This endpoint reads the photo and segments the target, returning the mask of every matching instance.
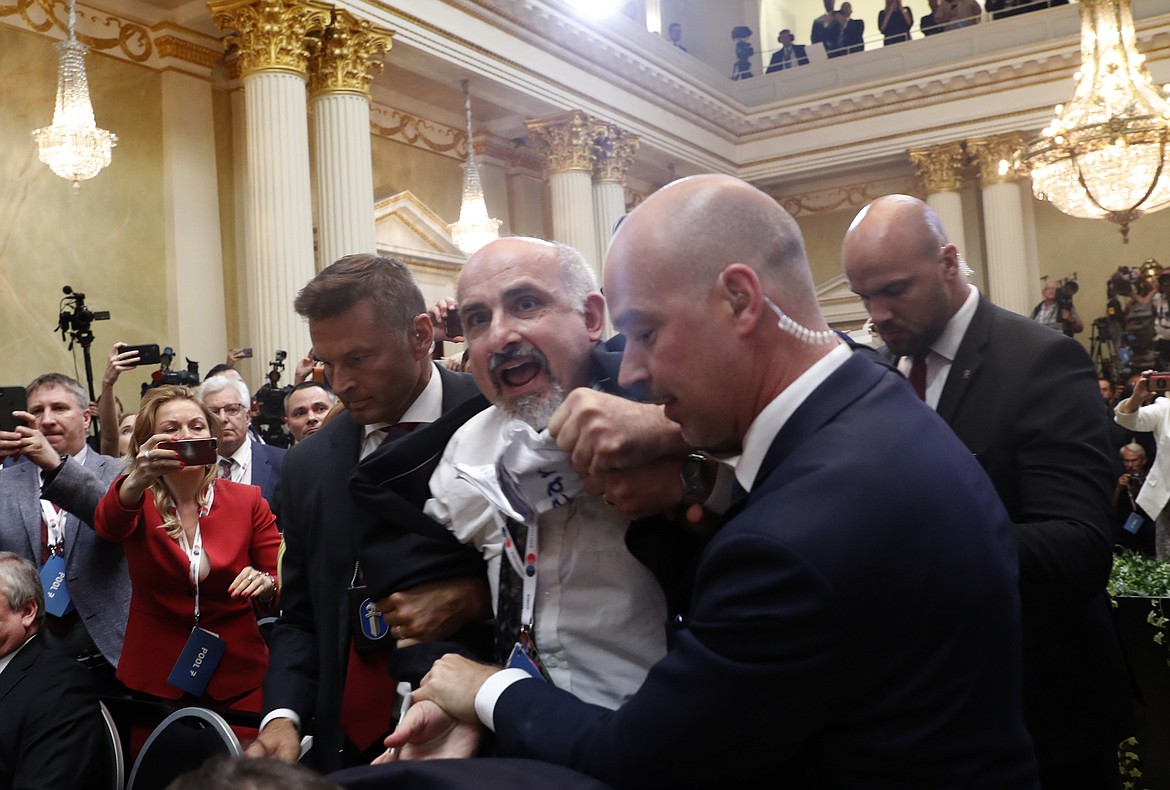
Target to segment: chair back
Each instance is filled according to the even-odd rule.
[[[188,707],[176,711],[165,718],[148,737],[132,769],[126,790],[162,790],[176,778],[199,767],[210,757],[221,754],[238,757],[242,755],[242,749],[238,739],[221,715],[204,708]]]
[[[105,736],[101,742],[95,759],[96,765],[92,778],[95,787],[106,788],[110,790],[122,790],[125,786],[125,771],[124,754],[120,735],[110,712],[106,705],[99,701],[100,712],[104,723],[103,732]]]

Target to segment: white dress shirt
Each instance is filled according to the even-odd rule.
[[[931,346],[925,360],[927,364],[925,394],[925,401],[932,409],[936,409],[955,357],[978,306],[980,294],[976,286],[969,284],[969,293],[963,304],[949,320],[943,332]],[[903,356],[898,359],[897,368],[908,377],[913,361],[913,356]]]
[[[665,654],[666,607],[664,593],[652,573],[628,552],[624,538],[629,523],[598,497],[581,495],[568,506],[550,510],[539,517],[535,638],[538,651],[555,685],[590,703],[616,709],[638,689],[651,666]],[[473,485],[457,477],[455,463],[477,466],[494,463],[505,447],[500,431],[512,418],[494,405],[472,418],[453,435],[429,484],[435,497],[428,502],[424,512],[448,527],[459,540],[480,550],[487,562],[493,602],[497,599],[502,545],[492,506]]]

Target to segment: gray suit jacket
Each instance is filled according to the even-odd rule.
[[[128,614],[131,587],[125,558],[120,545],[100,539],[90,527],[96,506],[122,468],[120,461],[90,450],[83,465],[70,458],[44,491],[45,498],[67,511],[63,526],[67,587],[79,614],[94,643],[109,662],[116,666],[122,647]],[[36,464],[23,461],[0,471],[0,549],[15,552],[41,566],[42,518],[39,502],[41,496]]]

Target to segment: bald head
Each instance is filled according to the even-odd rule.
[[[729,263],[738,262],[750,267],[767,287],[768,294],[798,321],[809,325],[822,323],[802,236],[794,219],[769,196],[741,180],[721,175],[701,175],[677,181],[658,191],[635,210],[616,232],[607,264],[607,278],[611,261],[621,273],[620,261],[635,249],[633,273],[639,277],[652,276],[666,287],[686,287],[699,292],[710,287]],[[662,263],[658,270],[651,269],[652,262]]]
[[[770,197],[740,180],[719,174],[686,178],[659,190],[629,215],[613,239],[606,262],[606,292],[615,324],[629,338],[620,374],[623,386],[644,383],[693,445],[713,449],[735,447],[759,410],[836,344],[820,313],[800,231],[793,219]],[[822,331],[829,341],[810,342],[808,336]],[[784,330],[778,322],[777,309],[787,316]],[[736,389],[725,386],[730,377],[738,383]]]
[[[874,322],[874,327],[896,355],[924,353],[942,333],[951,317],[963,304],[970,290],[959,268],[957,249],[949,243],[937,214],[923,201],[904,195],[890,195],[878,199],[860,211],[848,230],[842,248],[844,271],[852,289],[861,297]]]

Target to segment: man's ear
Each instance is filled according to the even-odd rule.
[[[755,271],[746,265],[739,263],[733,263],[726,267],[720,275],[719,281],[722,293],[717,295],[726,300],[732,312],[734,321],[741,332],[745,333],[752,330],[759,318],[764,307],[762,287]]]
[[[434,339],[434,330],[429,314],[423,313],[416,316],[413,320],[408,341],[413,357],[417,360],[421,360],[430,354]]]
[[[588,336],[591,342],[599,341],[604,330],[606,302],[603,296],[596,292],[591,292],[585,297],[584,310],[584,318]]]

